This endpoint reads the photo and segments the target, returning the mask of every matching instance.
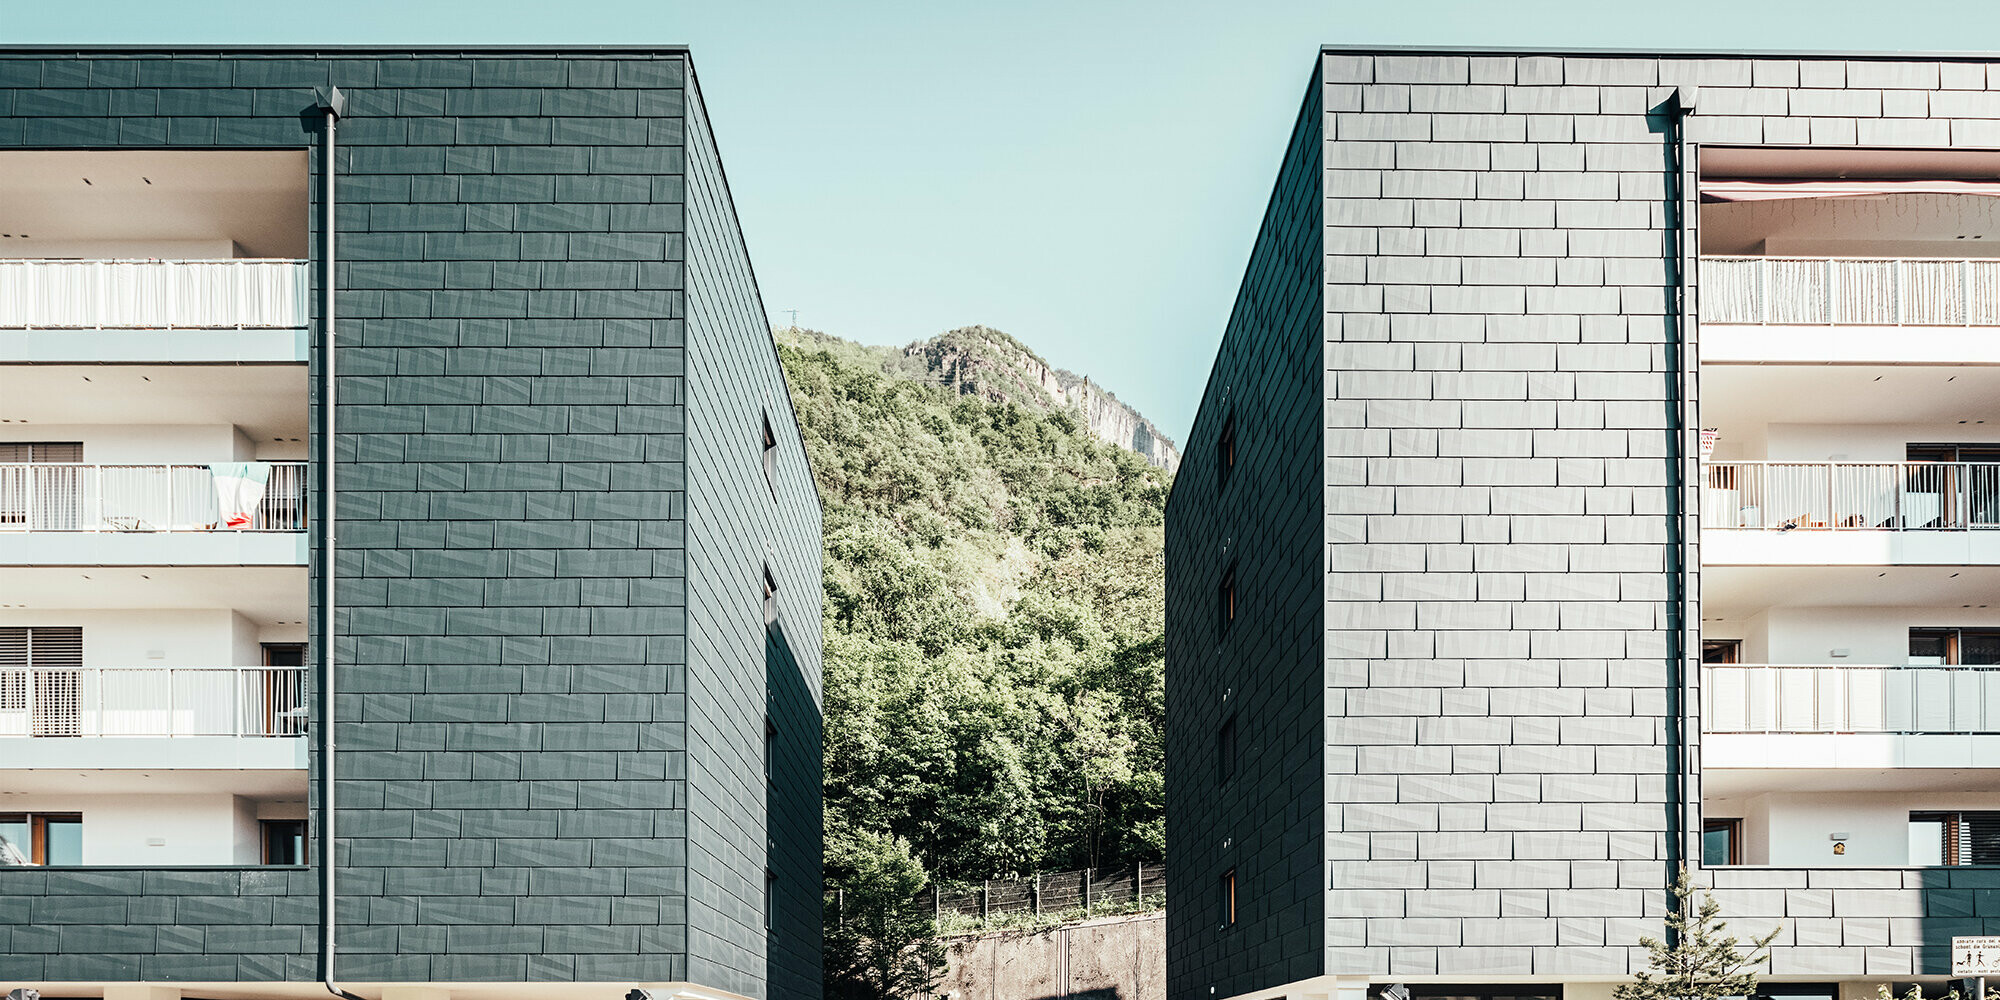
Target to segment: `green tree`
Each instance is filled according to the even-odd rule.
[[[944,971],[945,948],[938,936],[933,912],[912,903],[930,881],[905,841],[879,834],[865,833],[829,842],[828,870],[838,873],[825,917],[823,989],[827,1000],[901,1000],[931,991]]]
[[[1779,932],[1778,928],[1746,945],[1726,932],[1727,923],[1720,918],[1720,907],[1709,893],[1702,891],[1698,906],[1694,900],[1697,889],[1683,866],[1671,892],[1674,902],[1665,922],[1671,944],[1647,936],[1639,940],[1649,953],[1649,967],[1637,973],[1632,982],[1618,985],[1613,992],[1614,1000],[1717,1000],[1754,996],[1758,985],[1753,969],[1770,958],[1768,948]]]

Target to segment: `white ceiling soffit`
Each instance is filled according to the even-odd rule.
[[[80,244],[133,242],[235,241],[249,257],[305,258],[309,207],[306,151],[289,150],[0,150],[0,257],[38,256],[37,246],[49,246],[48,257],[96,256],[73,248]]]
[[[1868,181],[1898,179],[1929,181],[1949,179],[1987,182],[2000,177],[2000,150],[1747,148],[1704,145],[1698,153],[1704,188],[1711,180],[1845,180]]]

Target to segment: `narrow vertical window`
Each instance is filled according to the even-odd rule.
[[[1236,771],[1237,757],[1237,725],[1236,718],[1234,713],[1223,722],[1216,736],[1217,763],[1217,784],[1227,784],[1233,777]]]
[[[774,780],[775,774],[775,752],[778,730],[775,724],[767,718],[765,727],[764,750],[764,776],[767,782]]]
[[[1232,565],[1225,571],[1218,589],[1218,632],[1227,632],[1237,618],[1237,593],[1235,569]]]
[[[1236,435],[1233,415],[1226,418],[1217,440],[1216,455],[1216,474],[1218,491],[1226,487],[1236,462]]]
[[[762,465],[767,484],[775,497],[775,483],[777,452],[777,438],[767,412],[762,419]]]
[[[1233,926],[1237,919],[1236,872],[1232,867],[1221,876],[1218,886],[1218,925],[1225,929]]]
[[[767,627],[775,625],[778,618],[777,594],[778,586],[768,564],[763,570],[763,600],[764,622]]]
[[[773,870],[766,868],[764,875],[764,926],[767,931],[775,929],[775,894],[776,876]]]

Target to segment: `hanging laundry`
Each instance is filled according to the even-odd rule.
[[[270,474],[270,464],[258,462],[220,463],[209,465],[217,495],[220,525],[239,530],[251,527],[265,493]]]

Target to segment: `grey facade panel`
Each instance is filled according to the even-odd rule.
[[[1670,86],[1699,87],[1699,111],[1686,126],[1693,156],[1703,144],[1934,148],[1991,146],[1989,63],[1967,59],[1339,51],[1322,53],[1324,334],[1325,784],[1325,966],[1312,974],[1469,980],[1496,973],[1550,979],[1624,975],[1644,962],[1637,936],[1658,931],[1675,850],[1668,832],[1693,812],[1674,790],[1672,628],[1700,620],[1694,502],[1682,503],[1684,552],[1673,547],[1670,404],[1678,384],[1691,396],[1687,426],[1697,427],[1696,332],[1673,323],[1668,275],[1675,186],[1664,120],[1650,113]],[[1982,872],[1721,869],[1701,874],[1725,889],[1725,910],[1743,931],[1782,926],[1770,972],[1790,976],[1944,974],[1949,936],[1980,932]],[[1237,815],[1233,801],[1202,786],[1214,711],[1175,705],[1169,763],[1187,815]],[[1170,512],[1170,539],[1230,534],[1234,512],[1201,509],[1208,483],[1185,471]],[[1188,651],[1200,630],[1171,612],[1170,693],[1189,690],[1206,667]],[[1265,345],[1253,360],[1225,338],[1203,420],[1230,370],[1289,361],[1289,349]],[[1254,989],[1305,979],[1286,957],[1268,954],[1238,982]],[[1186,599],[1214,582],[1190,562],[1169,561],[1169,593]],[[1211,865],[1207,829],[1193,839],[1176,831],[1175,857]],[[1668,573],[1678,555],[1688,568],[1688,604],[1673,609]],[[1225,947],[1209,928],[1184,925],[1192,953]],[[1215,432],[1198,421],[1189,454],[1200,457]],[[1286,829],[1268,812],[1251,825],[1261,837]],[[1179,977],[1175,996],[1203,993]]]
[[[1319,265],[1320,133],[1316,77],[1284,157],[1166,515],[1168,760],[1168,840],[1175,846],[1168,891],[1178,902],[1168,913],[1168,990],[1176,998],[1227,996],[1320,974],[1324,897],[1314,889],[1321,869],[1323,700],[1319,668],[1322,591],[1315,514],[1319,489]],[[1218,733],[1230,718],[1236,734],[1233,774],[1223,779]],[[1224,628],[1219,593],[1226,573],[1234,576],[1238,618]],[[1234,428],[1235,462],[1224,482],[1216,452],[1225,426]],[[1234,871],[1235,924],[1224,928],[1222,877]]]
[[[760,751],[770,658],[749,576],[689,540],[697,496],[731,552],[740,526],[711,512],[765,486],[751,431],[738,435],[753,460],[697,463],[690,373],[699,367],[716,426],[742,419],[740,398],[785,397],[734,228],[684,54],[549,52],[0,55],[0,148],[311,148],[299,118],[317,86],[340,85],[351,102],[340,128],[339,574],[340,976],[348,981],[700,981],[753,996],[802,995],[802,962],[818,967],[818,518],[796,434],[779,482],[786,504],[759,540],[795,581],[784,596],[793,667],[784,709],[794,749],[775,770],[784,789],[768,791]],[[0,895],[23,920],[0,940],[0,970],[23,980],[312,981],[318,928],[314,871],[0,871]],[[765,931],[761,880],[767,812],[786,818],[769,836],[813,900]],[[705,322],[715,348],[705,355],[688,346],[692,327]],[[785,954],[782,983],[763,976],[766,950]],[[701,321],[690,320],[693,294],[714,297]],[[762,337],[761,356],[737,342]]]

